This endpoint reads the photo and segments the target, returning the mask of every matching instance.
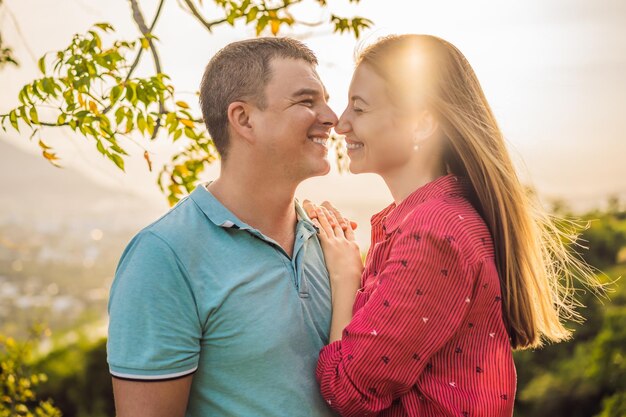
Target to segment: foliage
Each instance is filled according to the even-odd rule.
[[[111,378],[106,359],[106,339],[102,339],[94,341],[82,340],[56,348],[35,365],[36,369],[46,373],[49,377],[47,382],[40,387],[41,394],[53,398],[57,406],[62,410],[65,417],[83,416],[98,417],[103,417],[115,415]]]
[[[0,32],[0,69],[7,64],[11,64],[16,66],[19,65],[15,58],[14,58],[12,49],[3,43],[2,35]],[[2,6],[3,0],[0,0],[0,9]]]
[[[0,32],[0,68],[8,64],[17,65],[18,65],[18,62],[14,58],[12,49],[6,46],[3,42],[2,36]]]
[[[161,66],[155,28],[165,0],[160,0],[153,22],[148,26],[136,0],[130,0],[131,12],[140,33],[138,39],[107,41],[115,32],[109,23],[97,23],[85,34],[74,36],[69,46],[57,52],[44,55],[38,62],[42,76],[23,87],[18,96],[19,106],[0,116],[0,126],[18,131],[25,127],[38,141],[43,157],[58,167],[60,158],[43,139],[42,128],[69,128],[91,141],[98,152],[124,171],[125,158],[129,156],[127,145],[133,143],[143,148],[143,156],[151,172],[152,164],[149,152],[130,136],[137,134],[154,141],[161,136],[174,142],[185,136],[187,146],[163,168],[158,177],[158,184],[163,192],[167,191],[169,203],[173,204],[183,195],[193,189],[202,171],[217,159],[217,153],[200,117],[193,115],[188,104],[176,98],[175,88]],[[255,28],[257,36],[269,31],[273,35],[278,35],[283,28],[300,25],[321,26],[322,22],[307,22],[292,14],[293,6],[304,0],[215,0],[211,2],[200,0],[179,0],[178,5],[187,11],[210,33],[221,24],[235,26],[238,22]],[[371,26],[372,22],[364,17],[344,18],[331,13],[329,22],[337,33],[351,32],[358,37],[363,29]],[[145,51],[150,51],[154,65],[154,74],[144,78],[132,76]],[[223,13],[223,17],[210,22],[200,13],[202,7]],[[315,5],[323,10],[328,9],[327,0],[311,0]],[[351,4],[361,0],[349,0]],[[135,59],[128,59],[134,53]]]
[[[0,335],[0,417],[60,417],[62,412],[49,400],[39,400],[35,390],[43,383],[47,382],[47,376],[43,373],[33,371],[30,362],[37,337],[21,342],[16,341],[12,338]]]
[[[583,216],[588,220],[593,219],[592,226],[582,234],[590,249],[581,254],[605,272],[604,280],[616,281],[609,300],[601,300],[587,292],[579,291],[580,298],[585,307],[581,312],[586,320],[584,324],[570,324],[575,331],[573,339],[567,342],[548,346],[540,350],[515,352],[515,357],[518,374],[518,391],[515,416],[524,417],[562,416],[575,417],[613,417],[624,416],[626,393],[626,354],[624,348],[626,344],[626,287],[619,277],[626,274],[626,264],[617,262],[615,256],[626,244],[626,211],[611,209],[604,213],[595,211]]]
[[[594,249],[589,251],[585,251],[581,253],[584,259],[589,263],[600,268],[612,265],[620,261],[619,256],[621,251],[626,245],[626,210],[623,211],[619,210],[619,204],[613,198],[609,202],[609,208],[606,213],[601,213],[597,211],[592,212],[586,215],[585,219],[589,221],[590,227],[583,233],[582,237],[585,245]]]

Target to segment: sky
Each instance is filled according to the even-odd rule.
[[[330,11],[346,16],[357,14],[372,19],[376,25],[364,34],[366,43],[391,33],[427,33],[442,37],[456,45],[466,56],[474,68],[508,142],[509,149],[524,182],[535,187],[546,200],[557,198],[565,199],[574,207],[585,208],[601,204],[610,193],[626,197],[626,17],[626,3],[622,0],[530,0],[505,2],[480,0],[362,0],[358,6],[345,0],[333,0],[329,11],[320,11],[311,0],[306,0],[293,12],[308,21],[327,20]],[[132,39],[138,37],[126,0],[5,0],[0,12],[0,28],[5,42],[13,47],[21,67],[0,70],[0,114],[16,105],[18,88],[38,76],[35,61],[43,54],[65,48],[74,33],[85,32],[95,22],[109,22],[115,26],[118,38]],[[212,55],[227,43],[254,36],[254,28],[242,26],[218,28],[211,36],[173,1],[168,0],[156,30],[164,71],[170,75],[181,99],[197,107],[195,96],[204,67]],[[96,152],[91,143],[69,131],[48,130],[43,133],[47,142],[57,150],[64,166],[72,167],[115,190],[135,192],[166,207],[155,184],[155,173],[149,173],[141,156],[143,150],[129,145],[137,157],[127,163],[127,174],[119,172]],[[319,201],[329,199],[347,214],[363,222],[392,200],[381,179],[373,175],[338,174],[334,169],[329,176],[307,180],[300,188],[297,195]],[[352,36],[332,34],[329,25],[315,29],[297,28],[283,34],[297,37],[309,45],[320,58],[319,72],[331,95],[330,106],[340,115],[347,102],[347,92],[353,68],[353,55],[357,42]],[[155,165],[165,162],[178,145],[148,143]],[[29,142],[27,137],[9,131],[6,137],[9,142],[30,152],[38,152],[36,142]],[[141,0],[141,5],[147,20],[151,20],[157,0]],[[207,180],[217,177],[219,170],[217,163],[203,176]],[[149,74],[151,62],[145,58],[137,74]],[[204,10],[207,16],[219,17],[206,0]]]

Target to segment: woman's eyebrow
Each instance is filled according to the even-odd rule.
[[[367,105],[369,105],[369,103],[361,97],[357,95],[355,95],[351,97],[351,101],[354,101],[359,100],[366,104]]]

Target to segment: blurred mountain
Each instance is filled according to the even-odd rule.
[[[5,139],[0,136],[0,222],[5,223],[37,222],[46,221],[56,223],[80,222],[90,220],[100,223],[105,220],[108,227],[133,227],[153,219],[162,211],[162,207],[151,207],[151,203],[138,196],[99,184],[86,177],[79,172],[70,168],[58,168],[45,161],[41,156],[28,153],[12,145]]]

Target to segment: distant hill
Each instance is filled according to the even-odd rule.
[[[9,218],[16,222],[32,219],[39,221],[43,218],[56,222],[80,220],[88,218],[101,219],[106,217],[112,226],[120,226],[127,224],[143,223],[159,214],[156,209],[151,209],[150,204],[139,197],[116,189],[107,188],[87,178],[79,172],[70,168],[56,168],[39,156],[28,153],[8,143],[7,139],[0,137],[0,221]]]

